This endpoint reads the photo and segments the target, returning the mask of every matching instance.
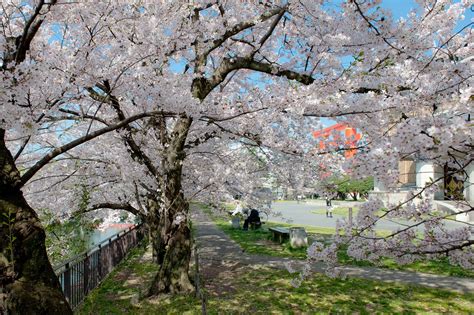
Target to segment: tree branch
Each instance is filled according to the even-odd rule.
[[[22,34],[19,42],[17,46],[15,60],[17,64],[22,62],[25,59],[27,51],[30,49],[30,44],[40,27],[44,20],[44,17],[37,19],[42,9],[45,4],[44,0],[40,0],[36,7],[34,12],[31,17],[27,21]],[[52,5],[56,4],[57,0],[53,0],[46,4],[49,9]]]
[[[309,75],[303,74],[290,70],[281,69],[273,65],[253,60],[252,56],[246,57],[224,58],[219,66],[214,73],[212,77],[208,79],[203,76],[194,79],[192,83],[192,92],[193,96],[201,100],[201,101],[217,86],[224,81],[227,75],[234,70],[243,69],[248,69],[276,76],[285,77],[290,80],[294,80],[306,85],[313,83],[314,79]]]
[[[261,39],[259,42],[259,47],[253,51],[254,52],[250,55],[254,56],[263,46],[268,39],[270,37],[280,21],[283,17],[286,11],[285,9],[281,9],[274,21],[272,23],[270,27],[266,33]]]
[[[98,121],[107,126],[109,125],[109,123],[103,119],[100,118],[96,116],[86,115],[88,114],[82,114],[78,112],[68,109],[63,108],[59,108],[58,111],[72,115],[76,117],[89,119]]]
[[[220,122],[230,120],[249,114],[255,113],[263,110],[267,110],[269,108],[267,107],[262,107],[264,108],[260,108],[253,110],[244,112],[236,114],[231,116],[219,118],[220,117],[204,116],[201,117],[203,120],[204,118],[209,120],[210,121],[216,121]]]
[[[340,111],[332,113],[325,114],[321,114],[308,112],[303,113],[303,116],[308,117],[336,117],[352,115],[365,114],[371,114],[388,110],[394,109],[397,107],[391,106],[393,107],[389,107],[375,110],[366,110],[350,111],[344,112]]]
[[[131,156],[136,158],[144,164],[150,172],[156,178],[160,177],[160,173],[153,163],[151,159],[147,156],[133,138],[132,133],[132,128],[127,124],[124,128],[127,130],[128,134],[123,138],[132,151],[134,156]],[[125,115],[122,110],[119,102],[117,98],[111,94],[112,92],[107,80],[102,84],[97,84],[97,87],[101,89],[106,95],[105,97],[101,96],[92,89],[89,89],[89,94],[90,92],[92,98],[94,96],[99,96],[107,102],[110,103],[116,112],[117,116],[120,120],[126,119]]]
[[[282,7],[279,7],[265,13],[260,16],[259,18],[241,22],[235,25],[231,28],[227,30],[221,37],[214,40],[211,45],[200,57],[205,60],[210,53],[217,48],[222,44],[228,39],[244,30],[252,27],[256,25],[260,22],[263,22],[267,20],[276,15],[282,15],[286,10],[286,6]]]
[[[120,210],[124,210],[137,216],[141,217],[145,217],[146,215],[145,213],[134,207],[128,203],[109,203],[105,202],[107,203],[101,203],[93,205],[89,208],[82,211],[77,211],[73,213],[73,216],[76,216],[90,212],[102,209]]]
[[[134,121],[159,114],[160,113],[155,111],[153,112],[148,112],[139,114],[132,116],[113,125],[108,126],[86,135],[82,137],[76,139],[64,145],[53,150],[46,155],[38,161],[25,173],[23,175],[19,184],[19,188],[23,187],[38,171],[46,165],[52,160],[56,157],[82,144],[99,136],[114,130],[122,128]]]
[[[386,37],[382,35],[382,34],[378,29],[373,23],[369,21],[369,19],[365,16],[356,0],[352,0],[356,7],[356,10],[361,16],[368,24],[370,28],[371,28],[376,32],[377,36],[381,36],[381,37],[386,44],[392,48],[396,50],[400,53],[404,52],[403,51],[389,42]]]

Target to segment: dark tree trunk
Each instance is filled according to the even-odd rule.
[[[161,198],[158,196],[147,196],[147,214],[145,218],[144,218],[148,228],[149,236],[149,241],[152,247],[152,251],[153,261],[158,264],[161,264],[164,256],[162,252],[164,248],[162,244],[162,240],[160,230],[159,199]]]
[[[153,254],[153,261],[158,264],[162,266],[166,252],[166,240],[163,236],[162,227],[159,221],[157,222],[156,217],[150,222],[154,222],[149,226],[151,226],[150,231],[150,241],[152,246]]]
[[[164,252],[164,245],[162,244],[162,240],[160,231],[160,227],[159,222],[155,222],[155,219],[150,219],[147,221],[149,233],[149,238],[152,249],[153,261],[158,264],[160,264],[163,262]]]
[[[191,118],[183,117],[177,121],[165,150],[162,161],[163,173],[162,184],[162,202],[160,203],[159,224],[160,241],[156,241],[158,245],[157,252],[160,269],[154,280],[150,290],[150,295],[154,295],[162,293],[183,293],[195,291],[191,282],[189,276],[189,265],[191,257],[192,239],[188,219],[189,205],[184,198],[181,181],[182,167],[185,156],[183,149],[189,128],[191,124]]]
[[[173,293],[171,294],[193,292],[194,288],[189,277],[189,266],[191,255],[192,241],[187,219],[183,218],[184,220],[177,224],[173,223],[167,227],[161,226],[161,241],[157,241],[160,247],[157,258],[160,265],[160,269],[154,280],[150,290],[150,295],[154,295],[162,293]]]
[[[73,314],[61,290],[59,281],[52,268],[47,255],[45,244],[45,232],[35,212],[27,203],[21,191],[18,187],[20,176],[11,154],[6,147],[4,141],[5,131],[0,128],[0,222],[1,226],[0,233],[0,314]]]

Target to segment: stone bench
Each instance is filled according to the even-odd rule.
[[[282,227],[271,227],[268,229],[272,234],[273,240],[277,241],[278,240],[280,244],[281,242],[282,244],[285,239],[289,239],[290,233],[289,229]]]
[[[279,241],[279,243],[283,243],[287,239],[289,239],[291,247],[295,248],[302,247],[308,247],[308,242],[307,233],[303,227],[293,227],[289,229],[282,227],[272,227],[268,229],[272,234],[273,241]]]

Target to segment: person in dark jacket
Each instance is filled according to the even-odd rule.
[[[250,224],[254,224],[255,226],[255,228],[259,228],[261,226],[261,222],[258,211],[255,209],[251,209],[250,214],[244,221],[243,230],[248,230],[249,223]]]

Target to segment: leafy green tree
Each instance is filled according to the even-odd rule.
[[[341,199],[345,199],[349,195],[353,200],[357,201],[359,197],[363,198],[367,198],[369,193],[373,188],[373,177],[367,177],[363,179],[352,179],[346,175],[342,177],[331,179],[331,186]]]
[[[54,265],[66,260],[87,250],[90,242],[90,238],[99,223],[99,220],[91,220],[84,215],[75,217],[63,222],[57,219],[57,216],[50,209],[41,209],[39,212],[41,221],[45,229],[46,235],[46,247],[51,263]]]
[[[92,220],[85,215],[81,215],[75,216],[65,221],[59,220],[57,214],[53,213],[50,209],[41,209],[39,212],[40,219],[45,229],[46,235],[46,247],[49,259],[54,265],[73,257],[87,250],[90,243],[90,238],[93,232],[101,221],[98,219]],[[89,206],[90,198],[90,192],[85,184],[79,184],[78,205],[78,210],[85,210]]]

